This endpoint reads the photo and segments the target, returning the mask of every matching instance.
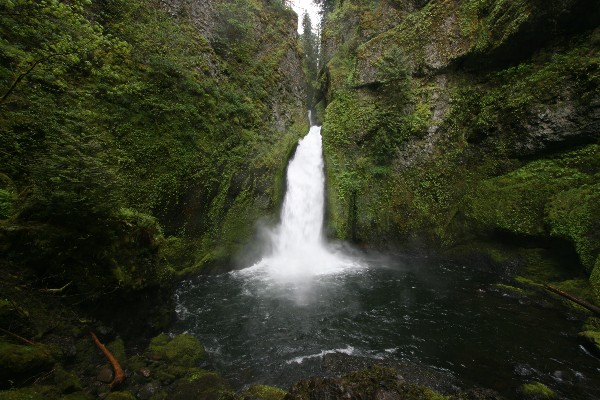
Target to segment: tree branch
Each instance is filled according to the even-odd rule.
[[[121,383],[125,380],[125,375],[119,363],[113,355],[98,339],[96,335],[92,332],[90,332],[92,339],[98,348],[100,349],[111,364],[114,370],[115,374],[113,381],[111,382],[109,386],[111,389]]]
[[[593,312],[598,315],[600,315],[600,307],[598,307],[589,303],[584,300],[577,297],[561,290],[552,286],[545,284],[544,288],[566,298],[587,309]]]

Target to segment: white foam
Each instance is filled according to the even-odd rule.
[[[341,353],[345,354],[350,355],[354,354],[355,350],[353,346],[348,346],[345,348],[328,350],[324,350],[319,353],[303,356],[296,357],[290,360],[286,361],[287,364],[295,363],[300,364],[304,362],[305,360],[310,359],[317,358],[321,358],[328,354]]]

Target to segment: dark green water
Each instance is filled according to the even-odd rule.
[[[558,305],[550,306],[508,293],[498,288],[499,278],[492,274],[458,265],[434,263],[421,260],[392,261],[383,259],[372,259],[365,262],[368,266],[360,270],[307,278],[300,283],[278,283],[257,275],[227,274],[197,278],[183,283],[177,294],[179,320],[175,330],[194,334],[205,344],[215,366],[235,387],[256,383],[269,384],[285,388],[300,379],[325,373],[322,368],[323,357],[336,351],[387,363],[420,366],[439,373],[464,388],[479,386],[496,390],[508,398],[515,398],[516,389],[523,383],[538,381],[545,383],[565,399],[600,399],[600,360],[586,352],[576,336],[581,327],[581,316],[566,311]]]

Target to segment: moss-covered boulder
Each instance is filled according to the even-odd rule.
[[[202,360],[206,359],[206,352],[203,346],[194,336],[187,334],[183,334],[176,336],[172,339],[164,333],[152,339],[148,349],[149,355],[153,358],[166,361],[171,364],[186,367],[193,367],[199,365]]]
[[[74,392],[76,393],[71,393],[60,397],[60,400],[89,400],[93,399],[93,397],[84,392]]]
[[[20,345],[0,340],[0,381],[3,385],[9,381],[19,381],[33,376],[42,371],[50,370],[56,361],[52,355],[51,348],[40,344],[32,346],[28,345]]]
[[[552,161],[536,161],[510,173],[481,182],[475,190],[467,197],[469,204],[467,215],[475,219],[488,227],[502,229],[520,235],[540,236],[548,234],[545,224],[546,214],[546,206],[549,200],[553,196],[583,184],[589,180],[588,176],[573,168],[569,168]]]
[[[427,387],[407,383],[398,373],[395,369],[378,366],[373,366],[364,370],[351,373],[340,378],[314,378],[302,381],[294,385],[286,397],[287,400],[317,400],[350,398],[367,399],[393,399],[400,398],[406,400],[444,400],[449,398]]]
[[[287,392],[279,388],[265,385],[253,385],[241,393],[242,398],[245,400],[283,400],[287,393]]]
[[[67,371],[60,365],[55,367],[54,374],[54,382],[56,386],[61,393],[68,394],[82,390],[82,386],[80,381],[78,377],[73,372]]]
[[[173,389],[169,396],[169,399],[178,400],[235,400],[236,396],[233,391],[221,377],[219,374],[209,371],[199,370],[175,382]]]
[[[595,263],[594,268],[592,271],[590,278],[590,282],[596,303],[600,305],[600,256],[598,256]]]
[[[55,399],[61,397],[55,387],[49,386],[42,386],[34,385],[34,386],[25,388],[17,389],[13,389],[4,391],[0,391],[0,400],[40,400]]]
[[[595,263],[600,251],[600,219],[589,217],[594,216],[600,216],[600,181],[599,183],[583,185],[560,193],[553,197],[548,205],[548,215],[547,219],[551,227],[551,235],[562,237],[574,243],[582,264],[590,273],[594,268]]]
[[[113,392],[109,394],[108,395],[105,399],[106,400],[136,400],[136,398],[134,394],[130,392],[126,391],[127,392]]]
[[[547,386],[540,382],[533,382],[526,384],[522,385],[520,389],[520,393],[525,400],[539,400],[554,399],[558,397],[555,392]]]

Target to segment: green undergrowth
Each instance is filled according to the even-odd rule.
[[[278,92],[290,59],[298,54],[297,38],[290,24],[296,17],[282,2],[240,0],[216,11],[220,14],[210,41],[184,16],[174,18],[156,2],[112,0],[101,2],[79,1],[6,2],[1,5],[0,28],[3,40],[0,46],[0,166],[0,242],[10,261],[32,269],[45,284],[60,287],[71,281],[70,289],[85,293],[121,288],[139,290],[170,284],[173,279],[216,263],[226,263],[250,238],[256,220],[274,214],[282,199],[281,181],[287,160],[299,136],[307,131],[303,107]],[[272,103],[278,103],[282,115],[273,117]],[[265,27],[258,31],[243,24]]]

